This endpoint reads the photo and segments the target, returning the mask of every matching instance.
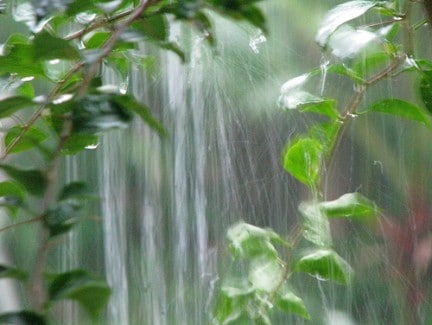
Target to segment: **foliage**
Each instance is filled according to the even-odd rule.
[[[343,218],[358,220],[377,217],[380,213],[375,203],[358,192],[345,194],[334,200],[327,200],[326,185],[331,175],[333,158],[349,124],[359,115],[382,113],[416,122],[428,128],[431,126],[431,102],[432,94],[431,81],[432,61],[417,57],[413,47],[415,31],[426,26],[425,16],[416,21],[413,12],[414,1],[404,1],[403,11],[400,1],[381,1],[355,0],[339,4],[325,15],[316,35],[316,41],[327,58],[332,57],[334,62],[287,81],[281,88],[279,105],[291,114],[295,111],[316,115],[315,121],[304,134],[298,135],[288,143],[282,154],[282,165],[289,174],[308,188],[311,198],[300,204],[298,211],[300,223],[293,233],[284,239],[269,229],[264,229],[244,223],[235,224],[228,232],[228,240],[234,258],[246,264],[246,276],[242,272],[235,280],[222,285],[214,316],[215,324],[270,324],[274,305],[281,311],[293,313],[305,318],[310,317],[305,304],[289,279],[297,273],[302,271],[320,279],[335,281],[342,284],[350,283],[355,275],[349,263],[335,252],[328,219]],[[381,81],[390,79],[402,74],[408,74],[418,79],[418,92],[424,107],[400,98],[384,98],[366,106],[362,101],[366,93]],[[339,104],[336,98],[327,98],[309,91],[307,86],[315,76],[325,73],[341,76],[352,84],[353,93],[347,104]],[[371,22],[365,25],[362,21]]]
[[[29,289],[28,296],[31,303],[25,310],[0,315],[0,321],[27,324],[48,324],[53,316],[50,312],[53,305],[65,299],[77,301],[93,319],[99,319],[112,291],[104,280],[81,269],[69,270],[59,274],[48,274],[45,270],[50,247],[56,243],[59,237],[69,232],[82,218],[82,212],[88,200],[96,198],[84,182],[75,182],[61,186],[57,176],[59,167],[65,155],[74,155],[97,143],[104,132],[116,128],[125,128],[136,117],[162,137],[168,132],[154,116],[150,108],[116,86],[103,83],[100,77],[101,68],[108,65],[126,78],[132,56],[135,64],[145,65],[146,58],[133,56],[143,42],[153,44],[161,49],[174,52],[184,62],[189,58],[170,35],[170,25],[178,22],[189,25],[208,40],[210,47],[215,43],[209,11],[237,20],[242,20],[266,31],[265,21],[256,1],[192,0],[121,0],[117,1],[91,0],[55,0],[41,1],[0,2],[0,15],[16,22],[22,32],[13,32],[6,36],[0,55],[0,117],[5,126],[3,139],[5,148],[0,167],[11,179],[0,184],[1,205],[8,209],[12,223],[0,231],[26,224],[39,224],[41,233],[35,264],[32,270],[22,270],[14,266],[0,265],[0,276],[23,281]],[[29,154],[42,156],[43,166],[32,164],[30,159],[20,159]],[[286,297],[281,303],[286,306],[294,298]],[[32,211],[29,206],[40,206],[39,211]],[[18,216],[24,221],[14,221]]]

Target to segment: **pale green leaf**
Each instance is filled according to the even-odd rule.
[[[303,300],[296,295],[292,292],[289,291],[282,295],[276,297],[275,301],[275,305],[282,311],[289,313],[293,313],[310,320],[310,316],[304,303]]]
[[[312,202],[302,202],[299,206],[299,211],[302,217],[304,229],[303,235],[305,239],[319,246],[328,247],[332,246],[332,241],[329,222],[327,218],[323,213],[320,208],[318,203]]]
[[[273,292],[280,284],[283,278],[283,268],[277,260],[273,259],[260,258],[254,259],[251,263],[249,273],[249,280],[252,285],[255,289],[261,290],[269,293]]]
[[[327,217],[348,217],[359,218],[373,216],[377,214],[378,210],[375,204],[371,201],[359,193],[355,192],[356,193],[348,193],[343,195],[337,199],[332,201],[321,202],[319,205],[320,209],[324,212]]]

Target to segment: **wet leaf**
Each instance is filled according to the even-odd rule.
[[[31,311],[19,311],[15,312],[12,312],[0,314],[0,323],[3,324],[9,324],[30,325],[48,325],[49,323],[48,322],[43,316]]]
[[[105,281],[82,270],[74,270],[65,273],[57,274],[51,281],[48,288],[50,301],[56,301],[64,299],[69,299],[77,301],[88,313],[94,320],[99,316],[106,305],[112,292]]]
[[[30,98],[22,96],[13,96],[15,97],[10,97],[0,100],[0,118],[3,118],[11,116],[14,113],[20,110],[25,108],[29,108],[33,106],[35,106],[35,104]]]
[[[50,35],[49,33],[44,31],[40,33],[36,34],[34,41],[34,54],[35,60],[41,61],[44,60],[62,59],[69,60],[76,60],[80,59],[80,55],[77,49],[73,46],[67,41],[61,38]]]
[[[9,165],[0,164],[0,168],[2,169],[11,177],[26,188],[30,194],[37,196],[41,196],[44,192],[46,187],[46,180],[43,174],[40,170],[21,170]]]
[[[366,13],[370,9],[378,4],[374,1],[357,0],[355,1],[351,1],[345,2],[337,6],[328,12],[323,19],[320,25],[316,38],[317,43],[324,48],[326,46],[330,37],[340,26],[349,21],[359,17]]]
[[[17,44],[6,45],[5,55],[0,56],[0,75],[7,73],[9,74],[14,73],[21,77],[38,76],[44,76],[44,69],[40,63],[35,62],[34,57],[34,46],[31,44],[27,44],[17,43]]]
[[[136,99],[129,95],[113,95],[112,98],[113,102],[120,107],[125,111],[133,112],[139,116],[141,120],[154,130],[158,132],[162,136],[166,135],[166,130],[152,114],[150,108],[139,102]]]
[[[137,30],[148,38],[153,40],[160,41],[165,41],[169,35],[168,24],[165,16],[160,14],[152,16],[143,18],[133,23],[131,27]]]
[[[329,66],[327,71],[331,73],[337,74],[349,77],[350,78],[355,82],[359,83],[363,83],[364,79],[356,72],[348,67],[344,64],[334,64]]]
[[[369,31],[360,29],[356,30],[348,26],[344,26],[335,31],[334,33],[330,38],[328,44],[332,51],[332,54],[340,58],[354,58],[361,51],[369,45],[378,38],[378,35]]]
[[[27,150],[38,146],[42,142],[48,139],[48,134],[44,131],[40,129],[35,127],[31,127],[26,130],[25,134],[21,137],[22,130],[22,126],[14,126],[8,131],[4,139],[4,143],[7,148],[11,144],[18,138],[20,138],[19,142],[12,148],[11,153],[15,153]]]
[[[93,134],[77,133],[79,134],[72,134],[72,136],[67,139],[62,149],[62,154],[67,155],[73,155],[77,153],[86,149],[93,148],[97,148],[99,141],[99,137]]]
[[[2,197],[2,201],[0,202],[0,206],[7,207],[9,214],[8,212],[9,217],[14,218],[16,217],[19,208],[24,207],[24,200],[26,196],[26,192],[25,188],[18,183],[14,181],[5,181],[0,183],[0,197]]]
[[[283,269],[278,261],[274,259],[261,258],[257,258],[252,261],[250,267],[249,276],[249,280],[252,285],[255,289],[263,291],[269,293],[273,292],[280,284],[283,278]]]
[[[425,71],[420,81],[420,85],[419,88],[420,92],[420,96],[425,106],[429,113],[432,113],[432,71],[427,71],[426,73]]]
[[[25,280],[29,277],[28,276],[27,272],[23,270],[18,268],[0,264],[0,278],[11,278],[19,280]]]
[[[293,313],[310,320],[310,316],[304,303],[303,300],[296,295],[292,292],[286,292],[286,293],[282,295],[278,295],[275,300],[275,304],[281,311],[289,313]]]
[[[82,200],[84,199],[93,198],[95,193],[91,191],[88,187],[86,183],[77,181],[76,182],[72,182],[65,185],[61,191],[58,199],[61,200],[74,199],[78,199]]]
[[[299,206],[299,211],[302,217],[304,231],[303,235],[305,239],[319,246],[325,247],[329,247],[332,245],[332,241],[329,222],[325,214],[324,215],[319,206],[318,203],[312,202],[302,202]]]
[[[335,119],[338,117],[338,113],[335,106],[335,101],[332,99],[325,99],[321,98],[321,101],[309,103],[301,105],[300,104],[299,110],[303,112],[312,112],[325,115],[331,117],[329,118]]]
[[[374,104],[364,112],[379,112],[389,114],[419,122],[427,127],[431,126],[430,118],[424,110],[417,106],[411,103],[398,99],[385,99],[381,101]]]
[[[295,263],[294,270],[300,272],[304,272],[323,280],[333,280],[342,284],[348,284],[351,280],[353,276],[353,271],[350,265],[334,251],[329,249],[317,249],[304,255]]]
[[[87,49],[97,49],[99,48],[110,38],[111,34],[110,32],[95,32],[85,43],[85,45]]]
[[[52,207],[48,210],[45,219],[44,217],[44,222],[47,228],[49,229],[50,237],[53,237],[64,233],[68,231],[77,223],[78,219],[78,212],[82,207],[82,202],[79,200],[66,200],[58,202],[54,207]]]
[[[274,243],[283,243],[283,241],[273,230],[260,228],[243,222],[239,222],[228,229],[227,235],[231,251],[234,256],[250,258],[250,257],[265,256],[276,258],[278,254],[276,248],[274,247]]]
[[[375,204],[371,201],[359,193],[355,192],[356,193],[348,193],[343,195],[337,199],[332,201],[321,202],[319,205],[320,209],[324,212],[326,216],[331,218],[338,217],[344,217],[361,218],[373,216],[377,214],[378,210]]]
[[[283,166],[285,170],[298,180],[309,187],[313,187],[317,185],[320,177],[321,158],[322,152],[322,145],[315,139],[309,138],[299,138],[291,143],[287,148],[283,155]]]

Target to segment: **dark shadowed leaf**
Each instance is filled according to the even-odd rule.
[[[165,41],[168,36],[168,25],[165,16],[159,14],[152,16],[143,18],[133,23],[130,27],[134,28],[147,37],[147,38],[158,41]]]
[[[356,193],[348,193],[343,195],[337,199],[332,201],[321,202],[319,206],[322,212],[324,212],[326,216],[331,218],[336,217],[345,217],[360,218],[374,216],[377,214],[378,210],[375,204],[371,201],[359,193],[355,192]]]
[[[112,99],[115,104],[123,108],[123,110],[132,112],[138,115],[144,123],[145,123],[150,127],[159,133],[160,136],[166,135],[166,131],[164,127],[154,118],[149,108],[143,104],[137,101],[136,99],[129,95],[113,95]]]
[[[393,115],[412,120],[419,122],[427,127],[431,127],[431,121],[429,116],[424,110],[417,106],[411,103],[398,99],[385,99],[381,101],[374,104],[365,111],[368,112],[379,112]]]
[[[425,71],[420,81],[419,89],[421,98],[425,106],[429,113],[432,113],[432,71],[427,71],[426,73]]]
[[[88,187],[86,183],[77,181],[78,182],[73,182],[66,185],[64,187],[61,191],[59,196],[59,200],[74,199],[86,200],[86,199],[95,197],[94,196],[94,192],[91,191]]]
[[[12,166],[8,165],[1,164],[0,168],[4,170],[8,175],[26,188],[30,194],[38,196],[42,195],[44,193],[46,185],[46,180],[43,174],[40,170],[24,170],[18,169]]]
[[[29,277],[28,276],[27,272],[21,269],[14,267],[4,265],[0,265],[0,278],[13,278],[19,280],[25,280]]]
[[[353,276],[353,270],[349,264],[331,249],[317,249],[309,252],[304,255],[295,263],[294,270],[300,272],[304,272],[323,280],[333,280],[342,284],[348,284],[351,280]]]
[[[93,149],[97,147],[99,142],[99,138],[97,135],[93,134],[78,133],[73,135],[67,139],[62,149],[62,154],[69,155],[73,155],[77,153],[86,149]]]
[[[48,325],[48,322],[43,316],[31,311],[19,311],[13,312],[8,313],[0,314],[0,324],[17,325]]]
[[[53,207],[48,210],[45,219],[44,217],[44,222],[50,233],[50,238],[64,233],[68,231],[77,223],[78,219],[78,212],[82,207],[82,203],[78,200],[66,200],[59,202]]]
[[[70,299],[78,302],[89,314],[94,319],[98,317],[107,303],[111,293],[111,291],[105,281],[95,276],[90,274],[83,270],[74,270],[69,272],[58,274],[52,279],[48,287],[49,297],[51,301],[56,301],[64,299]]]

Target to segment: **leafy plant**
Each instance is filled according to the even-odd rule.
[[[1,205],[7,208],[12,223],[0,231],[28,224],[39,224],[40,234],[34,265],[31,271],[8,265],[0,265],[0,276],[23,281],[28,288],[29,306],[24,310],[0,315],[0,322],[17,322],[21,324],[48,324],[53,316],[49,311],[58,302],[66,299],[78,302],[93,320],[99,319],[112,291],[103,279],[82,269],[75,269],[55,274],[47,272],[46,263],[51,247],[83,218],[82,213],[87,202],[96,197],[84,182],[60,184],[58,170],[65,156],[76,154],[96,144],[105,131],[127,127],[135,116],[162,137],[168,132],[154,116],[151,109],[120,88],[103,82],[100,73],[102,67],[109,66],[126,79],[132,56],[135,64],[145,64],[145,58],[133,56],[141,43],[150,43],[164,50],[173,51],[183,62],[188,60],[187,54],[170,37],[170,25],[176,21],[189,25],[206,38],[211,46],[215,44],[209,10],[236,20],[243,20],[265,30],[265,20],[255,1],[181,0],[172,1],[162,0],[135,0],[107,1],[101,0],[60,0],[56,1],[40,1],[0,2],[0,14],[17,24],[22,32],[13,32],[7,35],[0,56],[0,85],[2,89],[0,100],[0,114],[4,127],[4,151],[0,168],[11,179],[0,184]],[[41,158],[43,164],[33,164],[31,159],[23,159],[24,155],[33,155]],[[37,211],[33,211],[35,200],[40,207]]]
[[[413,46],[415,32],[427,26],[427,20],[421,16],[417,22],[414,7],[418,5],[415,1],[383,1],[353,0],[338,5],[325,14],[316,36],[316,41],[327,58],[331,56],[334,61],[288,81],[282,86],[279,101],[279,106],[291,114],[295,111],[314,115],[314,121],[305,133],[298,135],[287,144],[283,152],[281,162],[285,170],[294,178],[308,188],[311,197],[299,205],[298,212],[300,223],[291,234],[284,238],[273,231],[241,222],[231,227],[227,233],[232,255],[240,263],[242,272],[232,281],[227,280],[221,287],[214,315],[214,324],[270,324],[273,305],[283,312],[289,312],[308,319],[310,315],[299,293],[293,288],[291,277],[299,271],[321,279],[331,280],[343,284],[350,283],[355,275],[351,266],[333,248],[329,220],[333,218],[349,218],[353,220],[378,217],[381,212],[373,201],[358,192],[347,193],[334,200],[328,200],[326,191],[327,185],[332,175],[334,157],[340,143],[345,136],[347,126],[359,116],[382,113],[410,120],[429,128],[432,124],[430,119],[432,90],[430,83],[432,61],[418,57]],[[381,98],[371,104],[364,104],[364,96],[384,80],[388,80],[406,73],[419,80],[418,92],[424,107],[400,98]],[[314,77],[325,78],[327,73],[344,77],[352,86],[353,91],[347,103],[339,103],[337,98],[328,98],[307,89]],[[430,8],[430,1],[425,1],[426,7]]]

